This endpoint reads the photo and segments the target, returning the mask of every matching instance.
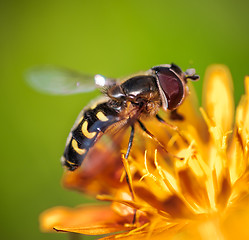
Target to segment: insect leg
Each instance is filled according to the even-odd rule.
[[[179,157],[170,153],[160,141],[150,132],[140,120],[137,120],[142,130],[148,134],[150,138],[151,138],[164,150],[167,154],[171,155],[176,158],[181,160],[183,159]],[[159,118],[161,119],[160,116]]]
[[[166,125],[170,128],[176,131],[178,131],[178,127],[175,125],[173,125],[167,122],[157,114],[156,117],[157,120]]]
[[[182,114],[178,113],[177,109],[176,109],[170,112],[170,119],[173,120],[183,121],[184,120],[184,116]]]
[[[132,145],[134,137],[134,131],[135,133],[134,125],[131,125],[131,132],[128,145],[127,151],[125,157],[125,159],[128,159],[129,155]]]
[[[127,160],[129,156],[133,141],[134,137],[134,134],[135,130],[134,125],[131,125],[131,131],[130,135],[129,140],[127,151],[124,158],[126,159],[124,160]],[[134,200],[134,195],[129,176],[125,166],[124,165],[126,179],[127,185],[128,183],[129,190],[131,194],[132,199]],[[132,224],[134,224],[136,220],[136,214],[137,210],[135,209],[134,208],[134,213],[133,217]],[[125,165],[124,162],[123,164]]]
[[[129,155],[132,145],[134,137],[134,134],[135,130],[134,125],[131,125],[131,130],[128,146],[127,151],[125,155],[125,159],[127,160],[129,156]],[[130,191],[132,196],[133,199],[134,197],[134,196],[131,186],[128,174],[125,168],[126,174],[126,180]]]
[[[165,120],[161,118],[157,113],[156,116],[157,120],[161,122],[161,123],[165,123]]]
[[[145,133],[146,131],[147,136],[148,134],[150,138],[151,138],[158,143],[160,147],[161,147],[168,153],[167,149],[165,149],[165,148],[159,140],[150,132],[140,120],[137,120],[141,128]]]
[[[179,135],[183,140],[186,144],[190,144],[189,143],[187,140],[182,134],[179,130],[177,126],[175,125],[173,125],[167,122],[157,114],[156,115],[156,119],[162,123],[166,125],[170,128],[177,132]],[[174,112],[175,111],[177,111],[175,110],[173,111],[171,111],[175,113],[172,114],[177,114],[177,116],[180,115],[178,116],[183,118],[183,119],[177,119],[179,120],[183,120],[185,118],[184,117],[176,112]],[[170,116],[170,118],[174,118],[171,116]],[[173,120],[175,119],[171,119]]]

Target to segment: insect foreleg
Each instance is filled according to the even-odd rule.
[[[156,142],[158,143],[158,145],[168,153],[167,149],[165,149],[164,145],[150,132],[140,120],[138,120],[136,121],[140,124],[139,125],[144,132],[152,139]]]
[[[178,134],[186,144],[189,144],[188,140],[185,138],[179,130],[179,128],[175,125],[173,125],[167,122],[157,114],[156,117],[157,120],[164,124],[178,133]],[[179,117],[180,116],[184,117],[183,116],[179,114]],[[175,110],[171,112],[177,111]],[[178,113],[176,113],[177,114],[178,116]]]
[[[175,158],[182,160],[183,159],[175,155],[170,153],[160,141],[150,132],[140,120],[137,120],[142,130],[152,139],[168,154],[174,157]]]

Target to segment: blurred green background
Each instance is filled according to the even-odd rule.
[[[222,63],[228,65],[231,70],[234,80],[236,104],[243,91],[243,77],[249,73],[249,1],[245,0],[173,1],[158,0],[150,1],[145,0],[79,1],[52,0],[35,1],[25,0],[19,1],[9,0],[0,2],[0,49],[1,149],[1,172],[0,176],[1,196],[0,201],[1,205],[1,239],[67,239],[66,234],[53,233],[47,234],[39,233],[38,216],[43,210],[57,205],[74,206],[89,200],[76,193],[61,188],[60,179],[63,171],[60,165],[59,159],[63,151],[66,138],[77,115],[84,105],[97,94],[96,92],[72,96],[51,96],[38,93],[27,86],[24,80],[24,72],[33,65],[50,64],[62,66],[94,74],[99,73],[112,77],[125,76],[140,70],[145,70],[154,65],[173,62],[185,69],[194,66],[202,78],[207,65],[214,63]],[[198,81],[195,85],[200,99],[202,81]]]

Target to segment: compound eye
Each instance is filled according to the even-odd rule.
[[[182,100],[184,96],[184,87],[182,82],[178,76],[168,68],[161,68],[160,70],[156,71],[159,83],[159,86],[165,95],[167,99],[168,105],[168,109],[171,110],[175,109],[182,101]]]

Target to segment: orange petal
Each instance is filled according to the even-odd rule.
[[[237,107],[236,112],[236,125],[233,136],[232,143],[229,150],[230,151],[228,155],[230,158],[230,165],[231,181],[233,182],[237,180],[244,172],[247,169],[248,165],[248,155],[249,123],[249,110],[248,112],[249,106],[249,77],[248,75],[245,79],[245,87],[246,95],[243,95]]]
[[[185,217],[189,218],[193,217],[193,213],[191,209],[187,206],[181,198],[175,194],[169,195],[166,199],[160,200],[147,189],[146,188],[134,186],[134,190],[135,190],[137,196],[142,199],[146,202],[152,207],[156,209],[160,212],[164,212],[163,215],[166,213],[173,217],[180,218],[185,218]]]
[[[211,206],[210,205],[204,179],[197,176],[195,174],[189,167],[178,172],[179,182],[181,188],[181,192],[185,199],[194,206],[198,205],[207,209]]]
[[[196,130],[199,135],[201,140],[205,142],[207,141],[209,136],[208,131],[208,129],[199,111],[199,106],[196,94],[193,85],[190,83],[188,83],[189,90],[190,92],[188,96],[186,98],[183,103],[178,109],[179,114],[183,115],[184,117],[184,121],[179,121],[179,123],[175,123],[181,128],[179,129],[189,131],[189,125],[193,126]]]
[[[73,209],[62,207],[56,207],[48,210],[41,214],[40,219],[40,226],[42,231],[50,231],[54,229],[62,231],[91,234],[91,230],[93,234],[100,234],[118,231],[126,229],[124,226],[124,220],[120,217],[108,206],[86,206]]]
[[[154,226],[148,225],[145,229],[142,225],[140,228],[137,228],[126,233],[121,233],[114,235],[108,236],[100,239],[104,240],[119,239],[126,240],[124,239],[131,240],[138,240],[151,239],[155,240],[170,239],[181,229],[186,225],[185,221],[176,224],[174,223],[163,223],[163,221],[160,221],[160,223]]]
[[[238,108],[238,110],[241,109],[241,114],[238,113],[236,117],[237,117],[237,125],[242,138],[245,149],[248,148],[249,130],[249,77],[248,75],[245,79],[245,84],[246,96],[243,97],[240,104]]]
[[[105,224],[93,226],[87,227],[70,228],[58,227],[54,227],[55,230],[61,232],[70,232],[83,234],[88,235],[101,235],[105,234],[118,232],[123,231],[128,231],[134,228],[123,226],[118,224],[112,223],[108,223],[110,224]]]
[[[214,124],[216,126],[224,133],[231,130],[233,121],[234,112],[233,91],[233,87],[232,78],[229,70],[226,66],[222,65],[211,65],[206,71],[204,82],[203,93],[203,105],[207,113],[209,118]]]

